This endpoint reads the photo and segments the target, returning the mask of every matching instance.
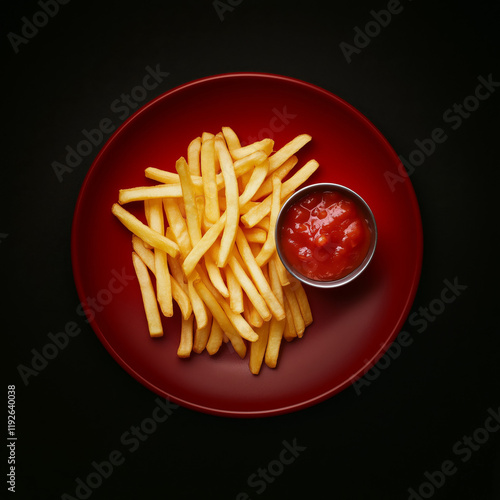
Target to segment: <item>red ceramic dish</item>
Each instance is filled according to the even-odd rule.
[[[257,417],[281,414],[301,409],[324,400],[344,389],[365,372],[380,358],[398,333],[409,312],[419,281],[422,256],[422,229],[417,201],[409,179],[392,187],[387,180],[387,172],[399,175],[399,159],[382,135],[365,117],[343,100],[316,86],[283,76],[249,73],[209,77],[175,88],[146,105],[119,128],[97,156],[83,184],[75,210],[72,237],[72,259],[75,282],[82,305],[89,313],[90,323],[101,342],[124,369],[152,391],[188,408],[217,415],[239,417]],[[143,169],[153,166],[174,171],[175,160],[185,154],[189,141],[204,131],[216,133],[225,125],[231,126],[245,143],[269,135],[279,147],[301,133],[310,133],[314,139],[299,152],[299,165],[314,157],[321,166],[307,183],[333,182],[347,186],[361,195],[371,207],[378,224],[378,247],[369,268],[355,281],[339,289],[307,289],[314,317],[303,338],[283,345],[277,369],[264,367],[257,377],[248,370],[248,357],[242,361],[227,345],[215,356],[193,354],[189,360],[176,358],[180,326],[179,313],[164,321],[165,336],[159,340],[149,338],[139,290],[132,266],[130,234],[111,213],[111,206],[117,199],[119,189],[148,184]]]

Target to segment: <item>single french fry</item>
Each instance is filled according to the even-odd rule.
[[[175,199],[169,198],[165,198],[163,201],[163,206],[168,223],[174,234],[180,250],[181,256],[185,258],[192,248],[191,242],[188,231],[186,222],[180,210],[179,205]]]
[[[171,278],[167,261],[167,255],[164,251],[155,249],[155,265],[156,287],[157,298],[162,312],[167,318],[173,316],[173,300]]]
[[[201,136],[202,142],[202,143],[214,138],[215,137],[214,134],[205,131],[205,132],[202,133],[202,138]]]
[[[223,297],[228,298],[229,296],[229,291],[223,278],[221,273],[221,269],[215,263],[209,251],[207,251],[204,256],[205,267],[213,285],[219,292]]]
[[[308,300],[307,295],[302,285],[296,278],[292,276],[288,273],[289,275],[291,289],[293,290],[297,299],[304,322],[306,327],[310,325],[313,321],[313,317],[309,301]]]
[[[239,221],[239,204],[238,187],[233,164],[231,156],[223,139],[218,136],[215,140],[215,148],[220,164],[225,183],[226,209],[226,221],[221,240],[217,265],[221,268],[225,266],[235,242]]]
[[[281,343],[286,322],[286,319],[278,320],[273,317],[270,323],[268,341],[265,354],[265,362],[267,366],[274,369],[277,365]]]
[[[187,294],[187,279],[186,279],[182,269],[182,265],[179,258],[174,258],[168,255],[167,257],[168,261],[169,267],[171,274]]]
[[[266,234],[269,230],[270,224],[270,217],[268,216],[266,216],[258,222],[252,227],[264,229],[266,232]],[[243,228],[246,229],[253,229],[251,228]]]
[[[164,184],[162,185],[148,186],[120,189],[119,192],[118,202],[121,205],[136,201],[141,201],[151,199],[158,199],[168,197],[174,197],[178,198],[182,197],[182,190],[180,184]]]
[[[170,276],[172,293],[173,298],[178,305],[181,312],[182,318],[186,319],[190,317],[193,311],[191,302],[189,297],[182,286],[181,286],[173,276]]]
[[[248,243],[250,247],[255,258],[256,258],[258,254],[259,254],[262,247],[262,245],[260,245],[257,243]]]
[[[245,263],[252,277],[254,283],[267,304],[272,314],[278,319],[283,319],[285,312],[282,306],[276,298],[256,261],[251,249],[241,229],[238,229],[236,240],[236,242],[239,252]]]
[[[280,149],[270,156],[270,163],[269,172],[272,173],[278,168],[288,159],[293,155],[299,151],[304,145],[311,141],[312,137],[307,134],[302,134],[295,137],[295,138]]]
[[[244,312],[243,310],[242,314],[246,321],[250,324],[251,320],[250,312],[251,308],[251,303],[247,295],[243,294]]]
[[[268,343],[267,344],[265,356],[265,362],[268,367],[275,368],[277,365],[281,343],[287,319],[279,320],[273,317],[270,322]],[[281,304],[284,304],[284,297],[281,283],[279,277],[275,262],[271,259],[268,264],[270,282],[271,288]]]
[[[267,235],[267,231],[263,229],[256,227],[251,228],[243,228],[243,231],[248,242],[251,243],[257,243],[262,244],[266,241]]]
[[[183,270],[186,276],[189,276],[194,270],[200,260],[217,239],[224,229],[226,222],[226,213],[224,213],[215,224],[208,229],[197,244],[193,246],[192,250],[186,257],[182,265]]]
[[[147,167],[144,171],[145,177],[163,184],[180,184],[180,180],[178,174],[173,172],[168,171],[154,167]],[[201,187],[201,181],[200,184]],[[182,188],[181,191],[182,194]]]
[[[191,175],[195,175],[200,176],[200,157],[201,141],[201,137],[197,137],[191,141],[188,147],[187,152],[189,172]]]
[[[247,172],[238,178],[238,187],[240,196],[240,198],[243,193],[252,175],[254,169]],[[245,203],[240,202],[240,206],[244,207]]]
[[[250,325],[255,329],[261,327],[264,322],[264,320],[257,310],[252,302],[248,301],[247,305],[248,309],[248,312],[245,316],[245,318]],[[273,316],[271,314],[270,318],[271,320]]]
[[[183,198],[176,198],[175,201],[177,202],[178,206],[180,212],[182,217],[186,220],[186,214],[184,202]]]
[[[223,341],[223,335],[224,337],[223,330],[215,319],[212,321],[210,335],[206,347],[207,352],[211,355],[213,355],[217,353]]]
[[[132,233],[132,247],[134,251],[138,254],[142,261],[143,261],[153,274],[155,273],[155,269],[154,252],[150,249],[146,247],[142,239]]]
[[[165,251],[155,248],[154,251],[155,266],[156,286],[156,294],[162,313],[167,317],[173,316],[173,302],[171,282],[167,259],[167,255]],[[149,222],[151,228],[161,234],[164,234],[164,225],[162,201],[158,199],[149,200],[148,206],[150,211]]]
[[[225,126],[222,127],[222,132],[224,136],[226,142],[228,146],[229,151],[230,151],[241,148],[240,140],[239,139],[237,135],[232,128]]]
[[[302,337],[305,330],[305,324],[296,296],[290,285],[283,288],[285,297],[289,305],[295,327],[296,334],[300,338]]]
[[[147,225],[150,227],[151,227],[151,199],[145,199],[144,201],[143,199],[144,212],[146,220]]]
[[[200,225],[200,230],[202,235],[203,233],[203,229],[202,231],[203,223],[205,217],[204,204],[205,206],[204,196],[197,196],[195,200],[198,214],[198,221]]]
[[[283,287],[289,285],[290,283],[290,275],[284,266],[278,254],[276,252],[272,258],[274,260],[279,278],[280,278],[280,282]]]
[[[315,160],[310,160],[289,179],[282,183],[281,194],[281,201],[283,201],[301,185],[316,171],[319,166],[318,162]],[[246,227],[252,227],[264,217],[269,214],[271,207],[271,195],[268,195],[262,202],[252,208],[241,217],[241,220]]]
[[[135,271],[138,279],[146,317],[149,331],[151,337],[159,337],[163,336],[163,329],[159,311],[155,292],[150,278],[148,269],[139,256],[134,252],[132,252],[132,258]]]
[[[264,357],[268,340],[269,332],[269,322],[264,322],[261,327],[257,328],[258,340],[250,344],[250,348],[249,367],[252,374],[257,375],[260,371],[261,367]]]
[[[201,222],[198,215],[198,211],[196,203],[196,196],[193,182],[189,173],[188,166],[184,158],[182,157],[176,161],[176,169],[180,178],[186,215],[187,226],[192,246],[194,247],[202,237],[201,232]]]
[[[271,202],[270,221],[270,225],[266,240],[256,258],[257,264],[261,267],[266,264],[276,251],[275,234],[275,229],[278,216],[281,206],[281,182],[277,177],[273,177],[273,189]]]
[[[291,171],[298,161],[298,158],[294,155],[287,160],[277,169],[271,173],[268,172],[267,176],[265,180],[257,191],[252,198],[253,201],[256,201],[272,193],[272,179],[274,175],[283,181],[284,177]]]
[[[234,161],[234,165],[235,173],[236,177],[239,178],[250,172],[253,167],[258,164],[262,163],[267,159],[268,155],[262,151],[254,151],[254,152],[238,160]]]
[[[239,282],[235,276],[230,266],[226,266],[225,271],[229,296],[229,302],[231,310],[236,313],[239,314],[243,313],[244,309],[243,296],[243,291],[241,286]]]
[[[286,313],[285,320],[285,327],[283,335],[283,338],[289,342],[296,338],[297,338],[297,334],[295,326],[291,309],[288,301],[285,296],[283,305]]]
[[[220,212],[218,200],[218,192],[216,176],[216,160],[214,139],[212,138],[204,142],[201,147],[201,171],[203,182],[203,186],[205,205],[204,210],[205,216],[209,222],[215,223],[220,218]]]
[[[163,250],[173,257],[176,257],[179,253],[179,248],[176,243],[155,231],[143,223],[133,215],[122,207],[118,203],[114,203],[112,207],[112,212],[120,221],[128,229],[146,243],[150,244],[153,247]]]
[[[273,140],[269,138],[266,138],[260,141],[257,141],[249,145],[238,148],[231,151],[231,155],[234,160],[241,159],[250,154],[257,151],[263,151],[267,156],[272,152],[274,144]]]
[[[251,201],[253,197],[264,181],[266,177],[268,171],[269,165],[269,161],[267,158],[263,162],[256,164],[255,168],[251,173],[249,178],[246,182],[244,190],[239,197],[239,202],[240,206],[244,206],[247,202]]]
[[[279,302],[283,305],[284,303],[284,297],[283,286],[280,280],[278,271],[275,260],[271,260],[268,264],[269,278],[270,285],[272,290]]]
[[[258,206],[260,202],[257,202],[249,201],[243,205],[240,205],[240,216],[245,213]],[[226,200],[224,196],[219,195],[219,206],[221,210],[221,211],[225,211],[227,207],[227,205]],[[238,187],[238,193],[239,191],[239,185]]]
[[[248,318],[249,318],[247,322],[249,323],[252,328],[259,328],[264,322],[263,318],[260,315],[252,303],[250,301],[249,306],[250,308]]]
[[[165,236],[173,241],[178,245],[178,243],[175,235],[171,227],[169,226],[167,226],[165,232]],[[175,258],[183,258],[181,257],[183,256],[179,255]]]
[[[193,346],[192,350],[197,353],[201,353],[206,348],[209,338],[211,330],[212,324],[212,317],[211,313],[208,313],[208,320],[206,324],[201,327],[197,325],[195,329],[194,336]]]
[[[193,342],[193,315],[186,319],[182,318],[181,321],[181,336],[180,341],[177,352],[177,356],[181,358],[189,358],[192,350]]]
[[[205,305],[203,301],[196,290],[194,286],[194,278],[190,277],[188,280],[188,294],[190,298],[193,313],[195,317],[197,326],[198,328],[202,328],[208,324],[209,317]]]

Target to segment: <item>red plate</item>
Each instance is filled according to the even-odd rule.
[[[72,258],[76,286],[83,305],[90,315],[90,323],[100,340],[119,364],[140,382],[156,393],[188,408],[221,416],[250,417],[277,415],[301,409],[324,400],[347,387],[379,359],[399,332],[412,304],[420,276],[423,240],[419,208],[409,179],[391,186],[386,173],[399,175],[397,155],[377,129],[353,107],[325,90],[304,82],[276,75],[244,73],[222,75],[202,79],[171,90],[142,108],[118,129],[99,154],[87,175],[77,202],[72,233]],[[314,317],[303,338],[283,344],[277,369],[270,369],[264,365],[258,377],[249,373],[248,358],[242,360],[226,345],[212,358],[206,353],[194,354],[187,360],[176,357],[180,329],[179,312],[164,322],[165,334],[160,340],[149,338],[139,290],[131,262],[131,235],[111,213],[111,206],[118,198],[118,189],[151,184],[144,176],[144,168],[153,166],[174,171],[175,160],[186,155],[187,143],[204,131],[216,133],[225,125],[232,127],[244,143],[268,136],[273,138],[278,149],[301,132],[311,134],[313,139],[299,154],[299,165],[314,157],[321,166],[308,182],[333,182],[347,186],[361,195],[373,210],[378,226],[378,245],[369,269],[351,284],[334,290],[307,289]],[[142,212],[142,203],[126,206],[137,214]]]

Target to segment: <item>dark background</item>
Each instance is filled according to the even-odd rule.
[[[442,486],[421,487],[422,499],[500,499],[500,432],[482,433],[489,411],[499,412],[500,399],[497,264],[498,237],[497,186],[499,88],[454,130],[442,119],[445,111],[474,93],[479,75],[500,82],[498,22],[498,2],[442,2],[401,0],[402,11],[348,63],[338,44],[353,43],[356,26],[362,29],[372,18],[371,10],[387,9],[388,1],[316,2],[221,0],[218,11],[212,1],[74,1],[67,3],[15,52],[7,33],[21,34],[24,22],[43,9],[35,0],[4,3],[2,21],[4,49],[3,146],[0,240],[3,338],[7,340],[5,385],[16,384],[16,495],[23,499],[77,498],[77,479],[85,480],[94,470],[92,462],[102,463],[117,449],[124,461],[90,493],[78,492],[93,499],[183,498],[235,499],[243,491],[251,498],[406,499],[449,459],[456,467]],[[121,442],[121,435],[151,416],[157,399],[115,363],[76,310],[79,300],[73,283],[70,253],[71,222],[77,196],[94,154],[58,182],[50,164],[64,160],[65,148],[82,140],[81,129],[92,128],[110,113],[110,103],[141,82],[148,64],[170,74],[146,99],[150,100],[180,84],[208,75],[239,71],[271,72],[302,79],[327,89],[355,106],[379,128],[398,154],[406,156],[437,127],[445,129],[448,138],[410,175],[421,207],[425,246],[421,280],[412,313],[439,299],[446,278],[468,288],[423,326],[404,324],[414,342],[357,392],[351,387],[327,401],[297,413],[264,419],[234,419],[211,416],[180,407],[133,451]],[[31,366],[34,348],[39,350],[72,320],[82,329],[57,356],[24,383],[18,366]],[[246,481],[270,464],[279,473],[263,492]],[[292,464],[277,466],[284,442],[294,443],[303,448]]]

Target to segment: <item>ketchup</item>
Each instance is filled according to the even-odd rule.
[[[291,266],[301,274],[311,279],[319,281],[327,281],[339,279],[347,275],[358,267],[364,259],[370,246],[370,230],[361,210],[353,199],[343,194],[334,192],[317,192],[306,195],[290,207],[285,214],[280,233],[283,254]]]

